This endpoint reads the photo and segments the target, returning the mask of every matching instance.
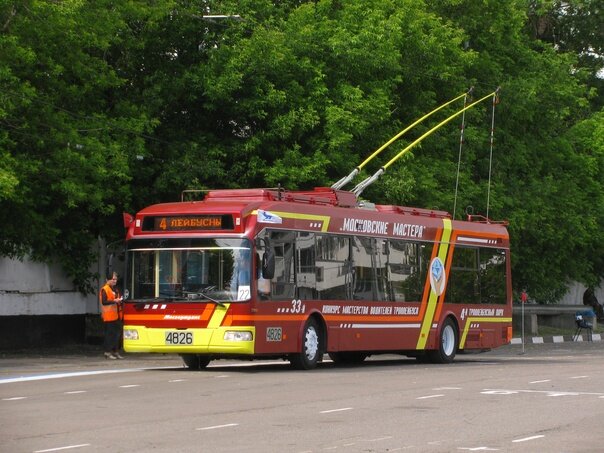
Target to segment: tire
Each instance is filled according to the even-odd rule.
[[[323,350],[321,334],[317,322],[313,319],[309,319],[305,325],[304,328],[302,337],[301,352],[290,356],[290,361],[293,367],[297,369],[306,370],[314,369],[319,361]]]
[[[348,365],[359,364],[363,362],[367,358],[367,354],[359,352],[332,352],[328,354],[331,359],[335,364],[340,365]]]
[[[458,331],[454,322],[448,317],[444,322],[439,333],[438,349],[433,351],[428,352],[431,362],[441,364],[451,363],[453,361],[457,351],[458,345]]]
[[[184,363],[189,369],[194,370],[198,370],[203,369],[207,367],[211,360],[209,357],[201,355],[195,354],[181,354],[181,359],[182,357]]]

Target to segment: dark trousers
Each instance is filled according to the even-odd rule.
[[[117,321],[104,322],[104,352],[116,352],[119,350],[120,346],[122,330],[122,320],[115,320]]]

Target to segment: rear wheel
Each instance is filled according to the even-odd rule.
[[[458,332],[455,323],[448,317],[444,322],[440,331],[438,349],[434,351],[430,351],[429,354],[430,360],[434,363],[451,363],[454,359],[458,345]]]
[[[211,360],[209,357],[201,355],[195,354],[181,354],[181,359],[182,357],[184,363],[189,369],[194,370],[199,370],[207,367],[207,366]]]
[[[304,327],[302,339],[301,352],[290,356],[290,363],[297,369],[301,369],[308,370],[316,367],[319,361],[322,348],[320,332],[316,322],[314,319],[309,319]]]

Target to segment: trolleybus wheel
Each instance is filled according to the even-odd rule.
[[[317,324],[314,319],[309,319],[307,323],[305,324],[302,339],[301,352],[290,356],[290,361],[294,368],[308,370],[316,367],[320,357],[321,351],[321,338]]]
[[[185,365],[190,369],[195,370],[199,370],[205,368],[210,363],[211,359],[205,356],[196,354],[181,354],[181,358],[182,358]]]
[[[334,363],[339,365],[358,364],[363,362],[366,358],[367,354],[360,352],[330,352],[328,354],[331,359]]]
[[[451,363],[455,356],[458,345],[458,332],[455,323],[448,317],[443,324],[439,334],[438,349],[433,351],[429,351],[429,357],[433,363]]]

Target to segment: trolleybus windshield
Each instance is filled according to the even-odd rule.
[[[154,300],[177,301],[211,301],[218,303],[225,301],[241,301],[250,299],[250,293],[252,270],[251,259],[251,243],[246,239],[229,239],[223,238],[203,239],[164,238],[149,240],[133,240],[128,243],[128,269],[126,277],[126,288],[129,294],[129,299],[136,301]]]

